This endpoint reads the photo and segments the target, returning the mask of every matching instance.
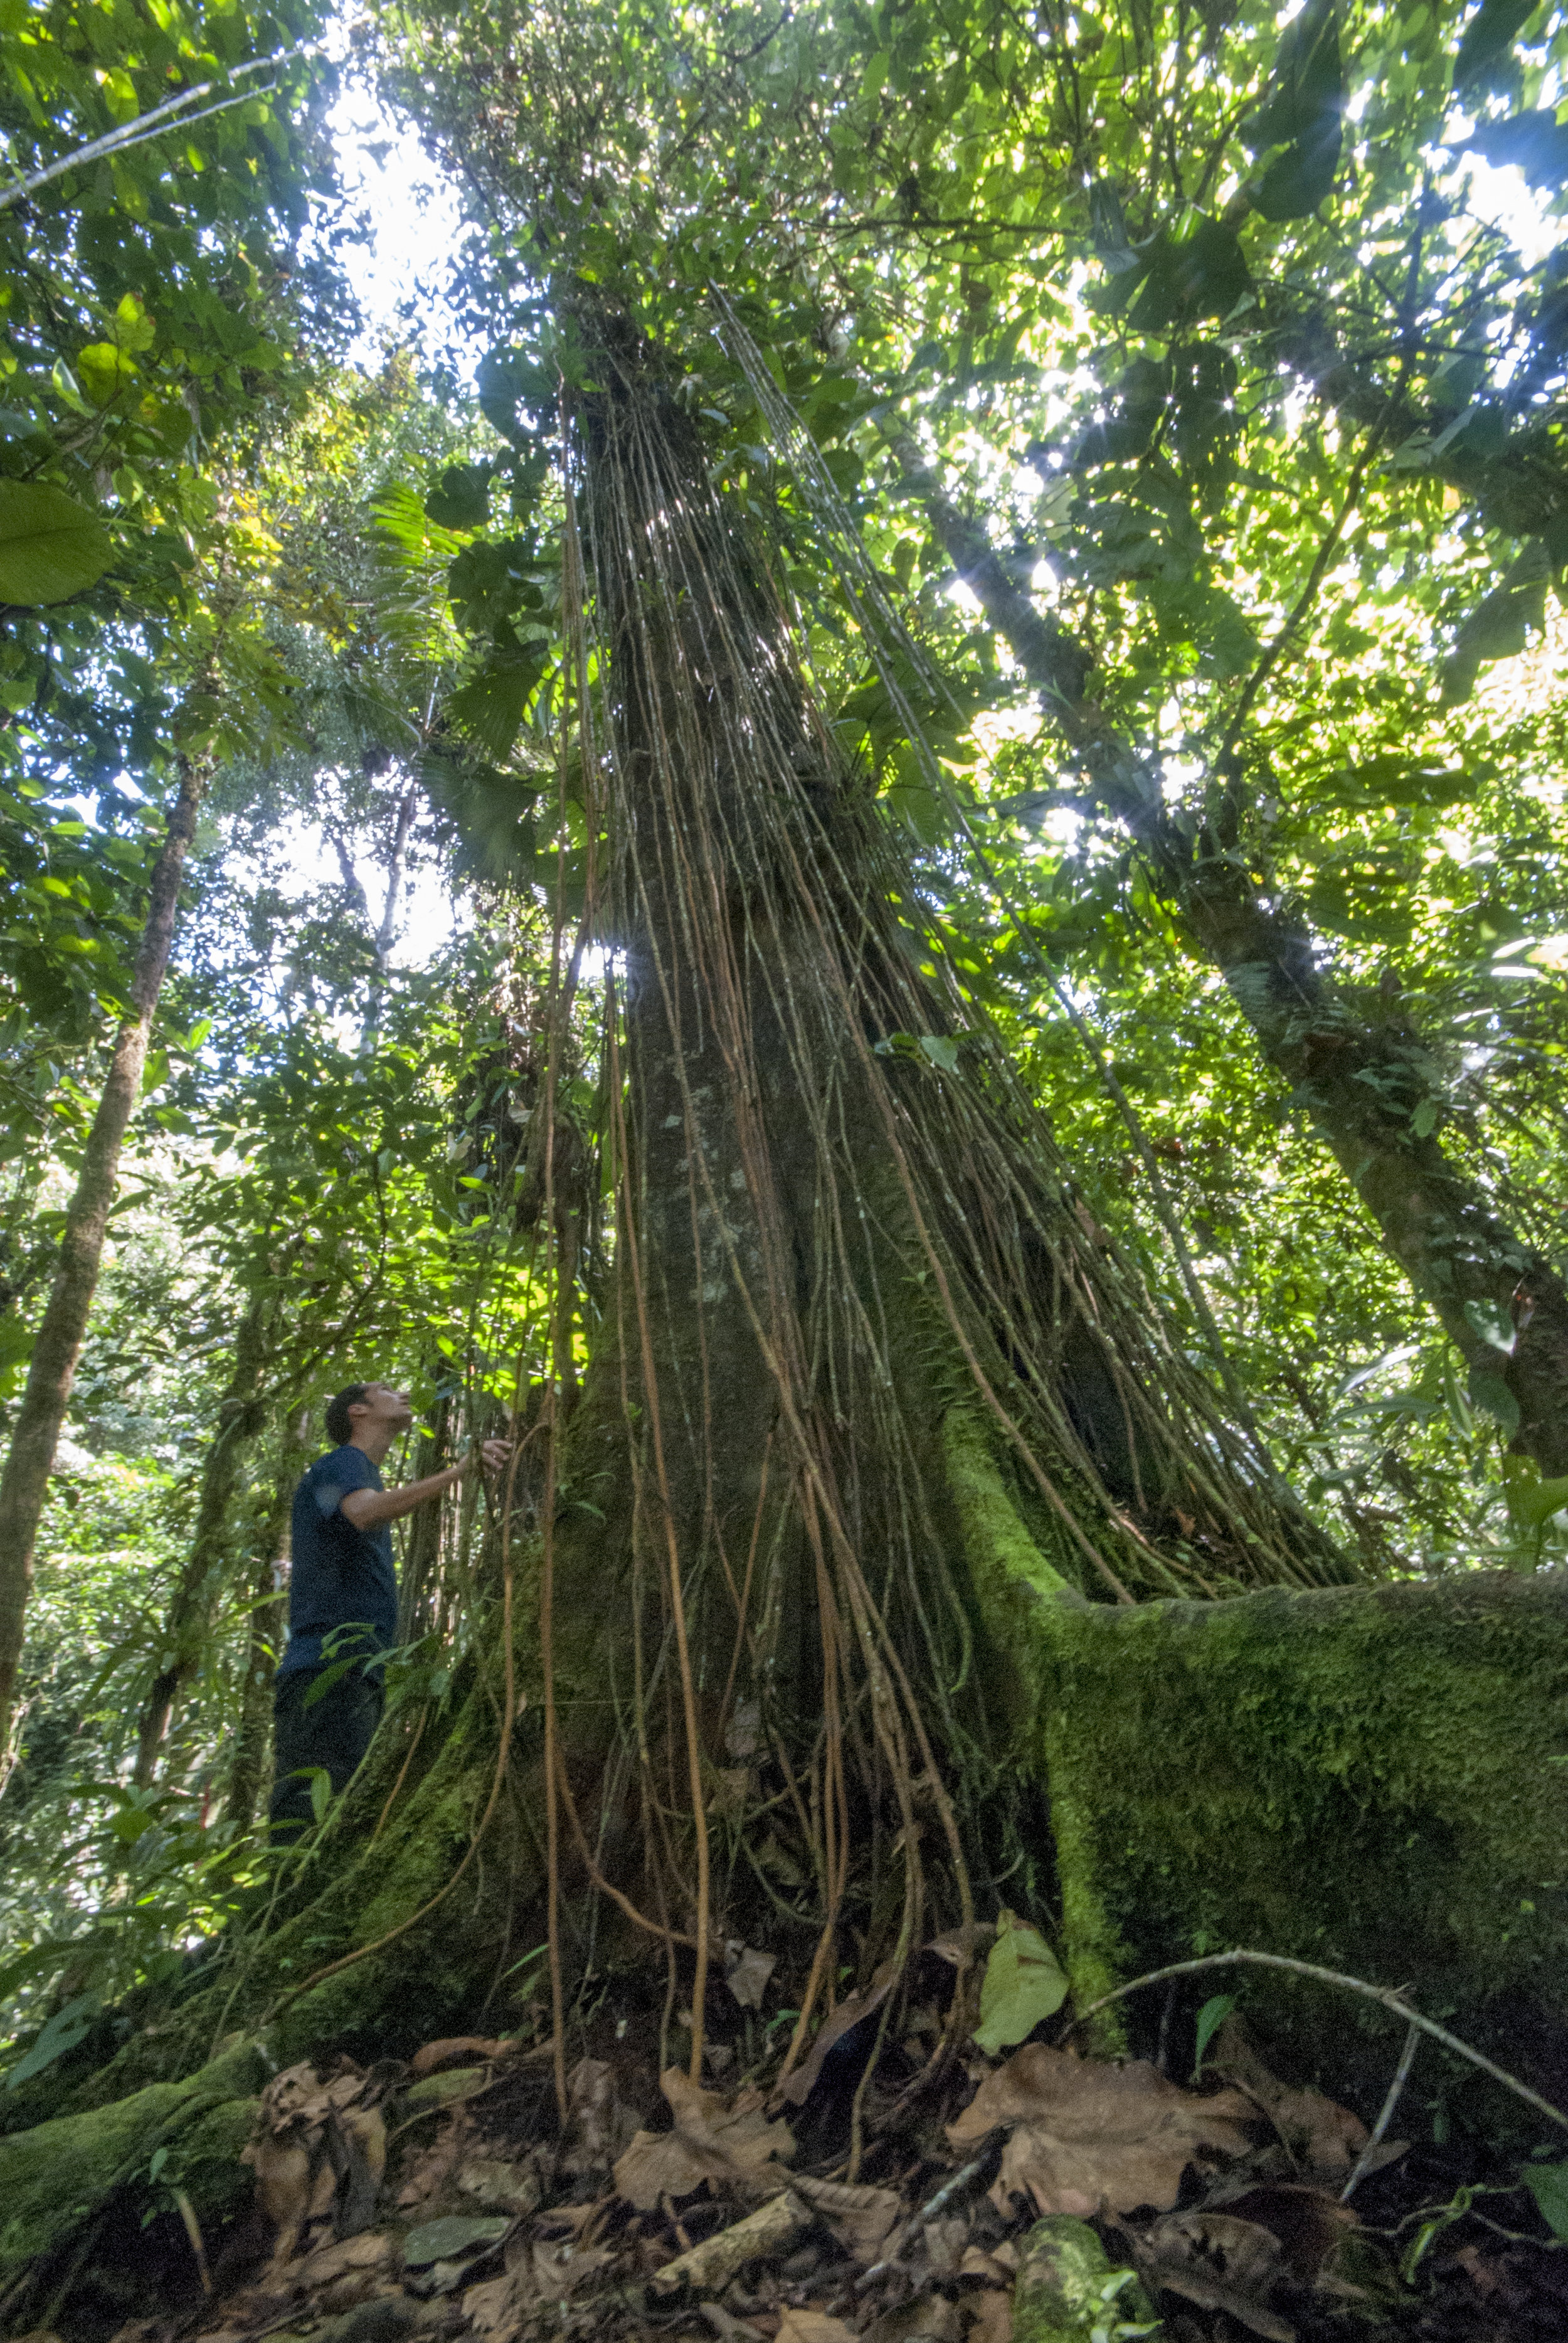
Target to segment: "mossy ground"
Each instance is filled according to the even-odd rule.
[[[249,2176],[238,2162],[238,2151],[248,2133],[258,2092],[271,2066],[253,2044],[236,2047],[183,2081],[156,2084],[122,2099],[0,2138],[0,2288],[62,2240],[77,2234],[117,2196],[129,2190],[155,2210],[174,2186],[184,2189],[200,2216],[222,2217],[249,2196]],[[160,2150],[166,2151],[155,2176],[152,2166]]]

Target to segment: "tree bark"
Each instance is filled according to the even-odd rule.
[[[146,916],[134,964],[128,1013],[122,1021],[67,1213],[58,1260],[0,1483],[0,1750],[8,1745],[40,1521],[52,1465],[85,1335],[124,1141],[140,1092],[153,1020],[171,950],[183,871],[206,779],[204,768],[182,757],[178,790],[152,875]]]
[[[262,1413],[256,1395],[266,1353],[266,1331],[271,1296],[262,1292],[252,1298],[237,1324],[232,1372],[217,1411],[217,1425],[204,1462],[196,1518],[189,1549],[173,1594],[165,1624],[160,1663],[142,1708],[133,1779],[137,1787],[151,1786],[177,1699],[199,1664],[201,1636],[210,1623],[230,1555],[224,1532],[246,1445],[260,1428]]]
[[[248,1828],[255,1817],[267,1774],[273,1724],[273,1687],[277,1660],[286,1635],[287,1593],[277,1582],[278,1564],[289,1556],[292,1503],[310,1419],[303,1412],[285,1426],[272,1497],[258,1540],[252,1579],[252,1605],[240,1717],[224,1811],[224,1822],[236,1834]]]
[[[1519,1412],[1510,1444],[1550,1478],[1568,1473],[1568,1291],[1553,1265],[1505,1223],[1478,1183],[1450,1161],[1434,1132],[1418,1135],[1412,1117],[1439,1096],[1438,1066],[1408,1017],[1372,1022],[1334,985],[1304,927],[1265,891],[1240,857],[1240,807],[1224,801],[1189,833],[1171,818],[1156,770],[1119,737],[1084,687],[1092,659],[1070,633],[1040,612],[1005,571],[979,520],[959,509],[908,436],[893,440],[893,452],[949,558],[1037,689],[1085,779],[1091,804],[1125,826],[1141,850],[1154,883],[1179,912],[1193,947],[1221,970],[1267,1062],[1282,1076],[1373,1218],[1381,1242],[1468,1363],[1477,1397],[1507,1418],[1508,1397]]]

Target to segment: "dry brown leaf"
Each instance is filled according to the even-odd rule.
[[[480,2157],[465,2162],[457,2173],[457,2187],[461,2193],[475,2199],[483,2207],[522,2214],[537,2210],[543,2194],[538,2172],[531,2164],[508,2162]]]
[[[824,2021],[802,2063],[779,2086],[778,2097],[795,2107],[803,2104],[817,2080],[829,2051],[849,2032],[876,2011],[886,1998],[895,1981],[894,1966],[885,1962],[868,1987],[851,1992]]]
[[[617,2151],[618,2107],[613,2070],[608,2063],[585,2057],[578,2062],[568,2077],[568,2116],[567,2128],[568,2145],[561,2161],[568,2173],[580,2174],[608,2165]]]
[[[929,2292],[880,2314],[861,2337],[861,2343],[960,2343],[961,2322],[959,2307],[940,2293]]]
[[[531,2288],[519,2285],[515,2275],[509,2274],[468,2288],[462,2297],[462,2313],[482,2343],[512,2343],[534,2299]]]
[[[452,2182],[457,2169],[465,2161],[477,2131],[474,2117],[465,2107],[452,2109],[438,2126],[435,2138],[406,2167],[403,2183],[396,2201],[400,2210],[416,2210],[438,2195]]]
[[[958,2276],[961,2278],[977,2280],[988,2287],[1011,2287],[1014,2273],[992,2253],[974,2244],[965,2247],[958,2268]]]
[[[614,2247],[541,2241],[532,2247],[532,2276],[540,2299],[555,2303],[568,2298],[614,2258]]]
[[[1221,2309],[1270,2343],[1295,2343],[1295,2328],[1268,2308],[1267,2297],[1279,2273],[1282,2258],[1279,2240],[1261,2226],[1228,2213],[1198,2211],[1169,2216],[1154,2224],[1142,2240],[1143,2274],[1150,2286],[1168,2289],[1204,2308]]]
[[[1104,2202],[1123,2213],[1147,2204],[1163,2211],[1175,2204],[1185,2167],[1202,2156],[1234,2157],[1250,2149],[1258,2115],[1249,2099],[1233,2089],[1203,2098],[1167,2080],[1145,2061],[1120,2066],[1077,2057],[1042,2044],[1028,2044],[982,2082],[970,2106],[948,2128],[949,2140],[960,2148],[1002,2126],[1011,2127],[991,2201],[1010,2215],[1015,2195],[1026,2197],[1040,2214],[1094,2215]]]
[[[838,2244],[854,2258],[868,2263],[872,2261],[900,2217],[900,2202],[897,2191],[870,2186],[801,2178],[790,2183],[827,2225]]]
[[[841,2318],[808,2307],[797,2309],[785,2308],[781,2313],[775,2343],[855,2343],[854,2331]]]
[[[1285,2265],[1299,2278],[1311,2281],[1344,2236],[1360,2225],[1356,2211],[1325,2190],[1299,2183],[1264,2182],[1214,2192],[1208,2207],[1266,2227],[1279,2241]]]
[[[553,2207],[541,2215],[536,2226],[539,2236],[577,2239],[585,2236],[599,2215],[614,2201],[612,2197],[578,2204],[563,2204]]]
[[[446,2066],[467,2059],[498,2060],[511,2054],[517,2046],[507,2038],[448,2037],[431,2041],[414,2053],[409,2064],[409,2077],[416,2081]]]
[[[1012,2297],[1010,2291],[988,2289],[969,2298],[964,2307],[970,2318],[964,2343],[1010,2343],[1012,2332]]]
[[[743,2007],[760,2008],[767,1984],[777,1964],[777,1956],[741,1945],[734,1948],[736,1957],[729,1961],[727,1951],[726,1983],[733,1997]]]
[[[1217,2030],[1206,2061],[1221,2076],[1251,2095],[1268,2115],[1298,2166],[1329,2176],[1342,2177],[1348,2173],[1368,2139],[1367,2128],[1355,2115],[1311,2087],[1297,2088],[1285,2086],[1267,2066],[1241,2020],[1232,2014]]]
[[[661,2088],[676,2119],[669,2133],[638,2132],[614,2167],[616,2191],[639,2210],[653,2210],[662,2196],[686,2197],[705,2182],[749,2195],[774,2191],[782,2177],[779,2166],[794,2154],[794,2138],[785,2122],[769,2123],[760,2092],[748,2088],[728,2105],[719,2094],[700,2089],[679,2069],[671,2067],[661,2078]]]
[[[928,2221],[920,2234],[920,2241],[931,2271],[944,2277],[957,2273],[968,2238],[970,2224],[967,2215]]]
[[[379,2270],[391,2265],[394,2240],[381,2233],[365,2233],[341,2241],[324,2244],[305,2256],[288,2273],[290,2283],[302,2289],[312,2290],[330,2284],[348,2274]]]

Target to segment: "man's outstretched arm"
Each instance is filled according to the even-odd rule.
[[[360,1489],[348,1493],[341,1501],[340,1511],[357,1530],[368,1531],[410,1513],[423,1503],[437,1496],[472,1471],[498,1472],[503,1468],[510,1453],[508,1443],[492,1439],[445,1471],[396,1489],[385,1491]]]

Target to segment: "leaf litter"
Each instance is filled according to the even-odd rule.
[[[1421,2343],[1498,2343],[1568,2332],[1568,2324],[1507,2322],[1559,2278],[1551,2254],[1506,2230],[1504,2247],[1435,2217],[1403,2245],[1339,2196],[1368,2135],[1358,2117],[1318,2091],[1279,2080],[1233,2011],[1211,2027],[1198,2082],[1181,2086],[1145,2061],[1115,2062],[1007,2036],[1060,1975],[1039,1934],[1007,1913],[983,1940],[927,1948],[955,1967],[990,1947],[969,2012],[972,2049],[948,2070],[939,2103],[904,2113],[899,2078],[870,2077],[864,2179],[845,2177],[846,2115],[869,2047],[844,2073],[830,2053],[882,2005],[882,1980],[841,2000],[783,2093],[759,2070],[725,2090],[652,2065],[618,2039],[571,2068],[565,2128],[558,2125],[545,2051],[477,2036],[443,2037],[404,2064],[295,2066],[267,2085],[244,2156],[256,2176],[256,2211],[216,2251],[213,2295],[177,2317],[132,2321],[115,2343],[416,2343],[423,2336],[488,2343],[1012,2343],[1030,2336],[1170,2343],[1324,2343],[1393,2318]],[[479,2079],[448,2100],[436,2088],[456,2071]],[[1552,2197],[1557,2169],[1542,2166],[1534,2198]],[[1362,2195],[1403,2187],[1391,2167]],[[747,2009],[755,1967],[734,1998]]]

